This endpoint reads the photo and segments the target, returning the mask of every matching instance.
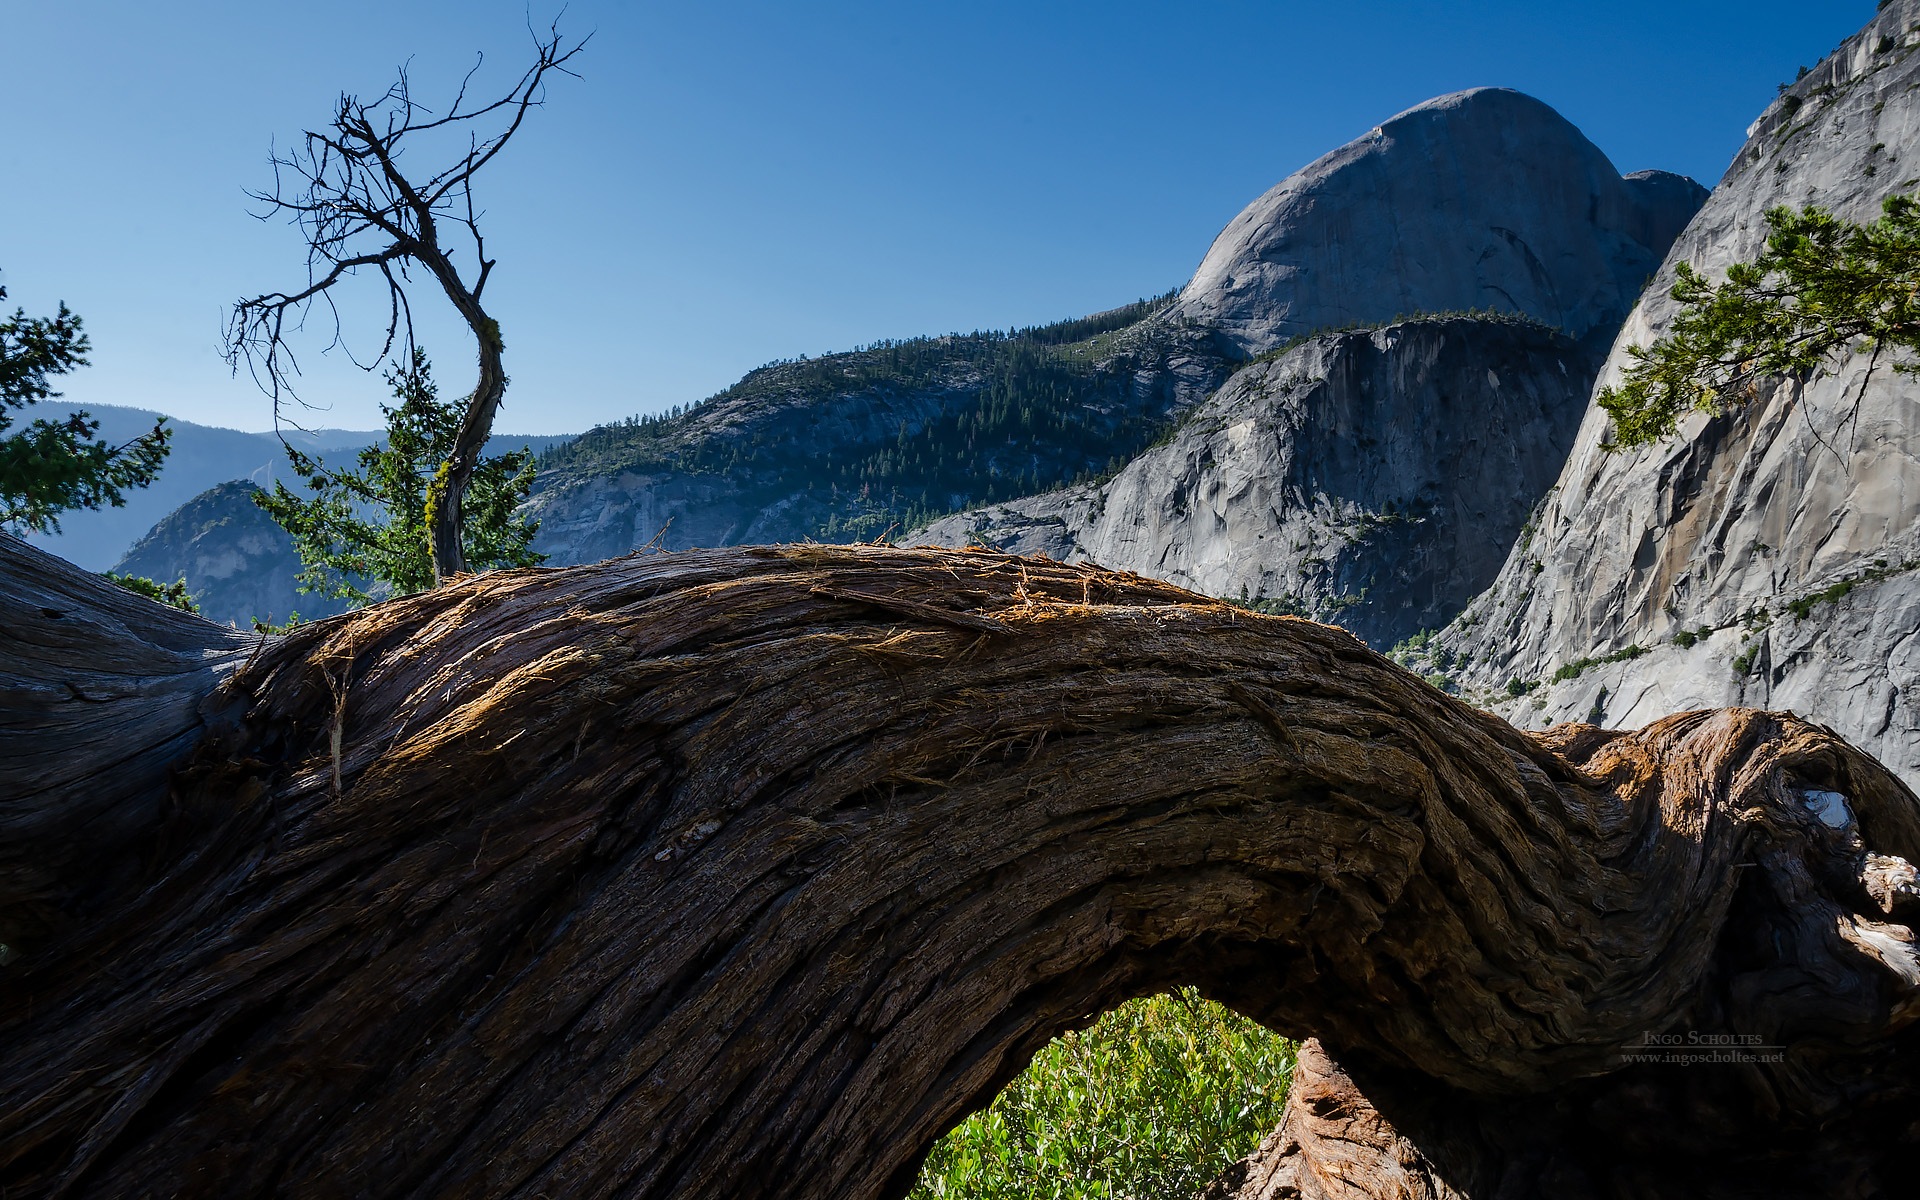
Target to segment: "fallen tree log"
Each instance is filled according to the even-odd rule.
[[[1576,726],[1528,736],[1435,690],[1334,628],[1247,613],[1146,579],[989,554],[797,545],[634,557],[586,568],[495,573],[263,639],[129,611],[111,587],[12,541],[0,546],[0,836],[0,1188],[6,1196],[901,1197],[931,1141],[995,1093],[1047,1039],[1130,997],[1185,983],[1293,1036],[1317,1035],[1285,1124],[1245,1172],[1246,1196],[1627,1196],[1896,1194],[1916,1140],[1914,883],[1920,804],[1891,774],[1826,731],[1781,713],[1687,713],[1630,735]],[[1763,1048],[1728,1069],[1627,1061],[1676,1037]],[[74,682],[119,662],[117,688]]]

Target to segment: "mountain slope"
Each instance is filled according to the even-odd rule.
[[[1402,314],[1483,309],[1527,315],[1604,349],[1674,238],[1705,199],[1705,190],[1690,179],[1658,171],[1622,177],[1599,149],[1551,107],[1512,89],[1481,88],[1439,97],[1400,114],[1282,181],[1241,212],[1220,234],[1172,309],[1172,315],[1216,330],[1240,353],[1261,353],[1293,338],[1331,328],[1383,324]]]
[[[247,629],[255,619],[282,624],[296,612],[308,620],[346,611],[346,602],[298,593],[295,577],[302,567],[291,537],[251,500],[260,488],[249,480],[221,483],[195,497],[156,524],[112,568],[115,573],[143,576],[164,582],[185,578],[190,595],[207,619]]]
[[[1030,515],[1079,504],[1070,536],[1051,549],[1342,620],[1385,643],[1448,620],[1490,571],[1562,455],[1606,334],[1703,192],[1677,175],[1620,176],[1600,151],[1548,107],[1518,93],[1483,88],[1422,104],[1283,181],[1234,219],[1181,292],[1050,326],[894,342],[762,368],[691,410],[597,429],[545,454],[529,510],[542,524],[535,547],[559,565],[608,558],[634,550],[802,540],[867,541],[950,513],[1068,488],[1080,490],[1003,511]],[[1273,362],[1260,362],[1217,402],[1213,416],[1182,429],[1172,450],[1135,462],[1258,351],[1280,351],[1294,336],[1362,319],[1380,332],[1318,339]],[[1395,314],[1478,307],[1513,319],[1395,320]],[[169,577],[198,567],[154,552],[154,571]],[[980,535],[993,522],[967,517],[954,536]],[[1251,441],[1228,434],[1249,422],[1264,431]],[[1269,395],[1283,378],[1296,395],[1281,402]]]
[[[924,339],[763,368],[690,412],[659,421],[596,429],[546,460],[532,508],[543,524],[537,547],[559,562],[593,561],[651,544],[666,548],[815,538],[841,541],[871,538],[957,510],[1049,490],[1120,470],[1247,359],[1300,335],[1427,312],[1488,309],[1529,317],[1588,340],[1568,370],[1589,374],[1640,285],[1705,194],[1692,180],[1655,173],[1623,178],[1579,131],[1542,103],[1511,91],[1485,88],[1440,98],[1409,111],[1279,183],[1220,233],[1192,281],[1167,304],[1140,304],[1045,329]]]
[[[167,418],[172,433],[171,450],[154,484],[128,494],[125,507],[62,514],[58,534],[28,534],[25,540],[90,570],[105,570],[128,551],[161,518],[217,484],[242,479],[267,487],[277,480],[294,483],[280,439],[276,434],[246,432]],[[100,424],[99,437],[116,445],[151,429],[160,414],[148,410],[110,405],[65,405],[57,401],[41,407],[62,414],[83,406]],[[383,438],[382,432],[329,429],[288,430],[286,440],[301,450],[327,458],[346,456]],[[527,445],[539,452],[567,441],[569,437],[496,435],[488,447],[493,454]]]
[[[1184,422],[1168,443],[1145,452],[1107,483],[1077,487],[946,518],[909,539],[956,547],[972,543],[1138,572],[1201,591],[1339,623],[1381,647],[1445,622],[1494,577],[1509,545],[1570,446],[1591,381],[1586,355],[1572,338],[1521,320],[1455,317],[1407,322],[1369,331],[1323,335],[1244,368]]]
[[[1146,319],[1166,306],[1164,297],[1053,326],[912,340],[764,367],[684,414],[596,429],[544,458],[531,509],[542,525],[535,547],[559,563],[594,561],[651,544],[667,549],[803,539],[864,541],[965,505],[1037,491],[1120,466],[1159,435],[1169,417],[1191,406],[1225,379],[1231,366],[1205,333],[1178,321]]]
[[[1781,384],[1734,416],[1688,418],[1674,442],[1633,452],[1606,451],[1604,414],[1590,410],[1557,485],[1492,589],[1434,644],[1465,684],[1511,715],[1534,725],[1572,717],[1633,726],[1674,710],[1732,704],[1791,708],[1826,722],[1914,781],[1920,775],[1920,528],[1920,393],[1912,378],[1883,368],[1868,379],[1866,360],[1857,357],[1803,386]],[[1817,203],[1852,221],[1872,219],[1885,196],[1920,185],[1920,0],[1892,0],[1869,25],[1769,106],[1705,208],[1687,229],[1617,343],[1602,380],[1618,380],[1630,345],[1646,345],[1665,331],[1676,309],[1668,291],[1681,260],[1715,275],[1758,252],[1769,206]]]
[[[1208,329],[1235,352],[1282,356],[1237,375],[1165,448],[1151,450],[1104,485],[1079,487],[960,514],[912,536],[954,546],[973,541],[1140,572],[1217,595],[1240,596],[1343,624],[1382,647],[1448,622],[1489,581],[1570,447],[1593,376],[1641,285],[1707,193],[1690,179],[1652,171],[1622,178],[1596,147],[1546,104],[1507,89],[1480,89],[1441,97],[1403,113],[1282,181],[1233,219],[1161,320]],[[1508,322],[1460,317],[1408,321],[1397,314],[1477,309],[1510,315]],[[1314,333],[1357,323],[1375,332],[1325,338]]]

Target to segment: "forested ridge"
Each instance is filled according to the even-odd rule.
[[[540,464],[547,478],[662,471],[730,477],[768,494],[806,493],[812,501],[811,535],[842,540],[879,535],[892,526],[907,528],[947,511],[1039,492],[1112,473],[1166,432],[1181,405],[1167,372],[1176,357],[1202,360],[1218,383],[1231,364],[1204,335],[1174,322],[1152,320],[1175,295],[1171,292],[1105,312],[1041,326],[883,341],[842,353],[769,363],[699,404],[599,427],[544,455]]]

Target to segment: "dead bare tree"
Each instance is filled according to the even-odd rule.
[[[302,326],[315,303],[324,303],[334,325],[329,348],[344,347],[334,287],[365,269],[378,274],[387,289],[388,312],[379,352],[360,366],[372,372],[401,344],[401,362],[410,361],[415,336],[408,292],[414,270],[424,271],[448,298],[477,341],[478,371],[454,447],[428,497],[434,569],[441,582],[468,569],[462,542],[462,501],[507,387],[500,327],[481,302],[496,260],[488,258],[473,189],[474,177],[505,148],[533,108],[543,105],[549,74],[575,75],[566,65],[584,48],[587,38],[568,44],[555,26],[533,38],[537,58],[507,95],[487,103],[469,102],[468,90],[481,63],[468,72],[446,112],[438,115],[414,98],[406,66],[385,93],[371,102],[343,92],[328,128],[305,133],[299,149],[273,154],[274,186],[251,196],[266,205],[260,219],[289,216],[308,241],[306,287],[272,292],[236,302],[226,333],[226,357],[237,372],[242,361],[274,402],[276,418],[299,367],[286,335]],[[464,144],[450,163],[428,174],[408,173],[401,161],[407,150],[448,140]]]
[[[586,568],[499,571],[259,640],[168,610],[0,536],[0,991],[0,1191],[9,1196],[593,1197],[876,1200],[905,1196],[926,1146],[999,1089],[1047,1039],[1130,997],[1186,982],[1287,1034],[1312,1035],[1284,1124],[1237,1182],[1243,1200],[1907,1196],[1920,1132],[1919,801],[1882,767],[1807,721],[1749,710],[1682,714],[1629,734],[1576,725],[1530,735],[1444,695],[1334,628],[1247,613],[1151,580],[992,554],[868,547],[760,547],[630,557]],[[1664,1048],[1730,1062],[1652,1062]]]

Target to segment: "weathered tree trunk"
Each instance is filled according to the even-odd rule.
[[[443,583],[470,570],[464,547],[464,498],[487,443],[508,382],[503,363],[504,347],[497,321],[481,308],[478,293],[494,263],[483,260],[480,284],[469,292],[448,258],[436,244],[425,248],[425,258],[451,301],[472,330],[478,346],[478,376],[474,390],[469,394],[452,450],[443,469],[430,486],[428,496],[428,521],[436,582]]]
[[[1330,627],[1245,613],[1145,579],[986,554],[804,546],[634,557],[584,569],[495,573],[244,646],[207,626],[112,627],[108,587],[11,542],[0,584],[6,743],[0,750],[0,913],[15,947],[0,977],[0,1185],[6,1196],[899,1197],[931,1141],[1000,1088],[1045,1040],[1132,996],[1187,982],[1282,1031],[1323,1040],[1305,1059],[1295,1105],[1246,1182],[1263,1196],[1693,1196],[1701,1178],[1728,1194],[1900,1195],[1916,1136],[1914,1048],[1920,974],[1909,931],[1920,803],[1883,769],[1827,732],[1781,713],[1690,713],[1630,735],[1574,726],[1531,737],[1441,694]],[[40,730],[37,696],[82,696],[101,656],[129,663],[164,634],[181,641],[153,704],[134,694]],[[1785,1047],[1780,1060],[1719,1067],[1625,1063],[1622,1051],[1649,1036],[1693,1033]],[[113,779],[112,821],[64,816]],[[159,761],[197,738],[154,801]],[[1705,1148],[1685,1179],[1662,1175],[1688,1146]],[[54,634],[91,621],[84,647]]]

